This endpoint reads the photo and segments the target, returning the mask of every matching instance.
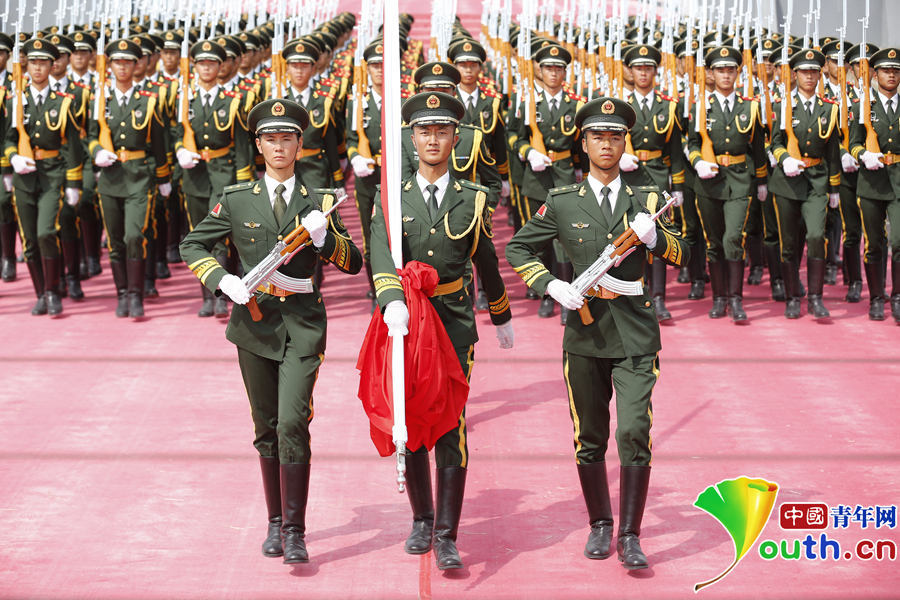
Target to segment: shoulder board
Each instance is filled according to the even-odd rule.
[[[164,87],[168,85],[168,82],[164,81],[153,80],[149,80],[148,83],[151,85],[158,87]]]
[[[492,98],[497,98],[501,96],[496,91],[489,87],[485,86],[479,86],[479,91],[486,96]]]
[[[224,90],[223,93],[226,96],[233,98],[239,98],[240,94],[236,92]]]
[[[673,101],[673,98],[661,93],[657,91],[657,96],[663,100],[669,101]]]
[[[859,103],[860,101],[861,100],[857,97],[855,97],[851,99],[853,103]]]
[[[457,182],[462,186],[473,190],[487,192],[490,190],[487,187],[480,184],[463,179],[453,179]]]
[[[157,95],[156,93],[144,90],[142,90],[138,92],[141,96],[150,97],[156,97]]]
[[[239,83],[239,89],[241,89],[245,91],[252,91],[253,88],[249,86],[246,85],[242,82],[243,83]]]
[[[335,96],[329,91],[331,90],[322,89],[318,89],[316,90],[316,94],[321,97],[325,97],[332,98]]]
[[[245,182],[229,185],[224,188],[224,192],[227,193],[234,192],[251,188],[257,182],[253,181],[248,181],[250,182]]]
[[[648,194],[654,192],[659,193],[659,188],[654,185],[644,186],[640,186],[634,185],[636,186],[630,186],[635,190],[643,194]]]
[[[741,96],[740,97],[744,99],[743,100],[748,101],[752,101],[756,98],[751,97]]]
[[[408,98],[412,95],[411,91],[407,88],[401,88],[401,98],[405,98],[404,99]]]
[[[334,79],[330,78],[325,78],[321,80],[323,85],[331,86],[332,87],[336,85],[336,83]]]
[[[548,193],[552,195],[557,195],[577,190],[581,185],[587,185],[587,183],[577,183],[573,184],[567,185],[551,189]]]
[[[72,83],[76,86],[85,89],[90,89],[90,86],[80,81],[73,81]]]
[[[59,91],[55,92],[58,97],[74,99],[75,98],[74,94],[70,94],[65,92],[64,92]]]
[[[836,101],[832,99],[827,98],[821,95],[819,95],[818,98],[825,102],[829,104],[836,104]]]

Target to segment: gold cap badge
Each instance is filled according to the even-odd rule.
[[[271,108],[271,112],[273,116],[282,116],[285,112],[285,108],[283,104],[277,101]]]
[[[437,109],[440,105],[440,99],[435,95],[430,95],[427,99],[426,106],[431,109]]]
[[[615,113],[615,106],[612,101],[608,100],[602,104],[601,108],[601,112],[608,115]]]

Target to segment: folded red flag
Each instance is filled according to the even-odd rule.
[[[441,436],[457,426],[468,395],[469,386],[447,333],[429,299],[439,281],[437,271],[431,266],[418,261],[410,261],[400,272],[405,299],[410,314],[409,333],[405,338],[404,355],[406,402],[407,446],[413,451],[424,445],[430,451]],[[395,450],[392,438],[393,408],[391,397],[391,339],[380,312],[375,310],[363,342],[357,364],[360,375],[358,396],[370,421],[370,434],[380,456],[390,456]]]

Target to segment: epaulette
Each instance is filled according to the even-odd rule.
[[[234,98],[240,98],[240,94],[234,91],[223,90],[223,94],[226,96]]]
[[[657,91],[657,95],[662,99],[668,101],[674,101],[674,99],[673,98],[661,93],[662,92]]]
[[[143,96],[148,97],[154,97],[154,98],[158,95],[154,92],[152,92],[144,90],[140,90],[138,93]]]
[[[253,88],[249,86],[245,85],[243,82],[238,84],[239,89],[241,89],[245,91],[252,91]]]
[[[235,184],[229,185],[224,188],[224,192],[227,193],[248,189],[258,182],[252,181],[248,181]]]
[[[752,101],[755,99],[752,97],[740,96],[743,100],[748,101]]]
[[[91,86],[88,85],[80,81],[74,81],[71,83],[76,86],[85,89],[91,89]]]
[[[825,97],[825,96],[820,95],[817,97],[827,103],[832,104],[836,104],[836,101]]]
[[[401,89],[401,98],[405,98],[403,99],[409,98],[412,94],[412,93],[408,88],[404,87],[402,88]]]
[[[54,92],[57,96],[67,98],[73,99],[76,97],[72,94],[70,94],[65,92],[59,91]]]
[[[477,191],[489,192],[489,189],[485,186],[475,182],[465,179],[456,179],[455,181],[459,183],[461,186]]]
[[[478,86],[481,93],[488,97],[495,98],[501,97],[499,93],[487,86]]]
[[[149,80],[148,83],[155,86],[160,87],[164,87],[168,85],[168,83],[166,82],[162,82],[154,80]]]
[[[547,192],[551,195],[557,195],[577,190],[581,185],[584,185],[584,181],[583,183],[577,183],[553,188]]]
[[[318,89],[316,90],[316,94],[322,97],[333,98],[334,98],[334,94],[329,91],[322,88],[323,89]]]

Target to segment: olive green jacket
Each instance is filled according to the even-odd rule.
[[[900,197],[900,161],[887,165],[880,169],[874,170],[866,169],[861,159],[857,182],[857,195],[864,198],[883,201],[893,201]],[[900,119],[890,120],[878,94],[873,91],[871,95],[871,123],[876,133],[880,152],[884,154],[900,154]],[[866,130],[857,117],[850,124],[850,152],[858,161],[865,150]],[[862,110],[862,100],[854,105],[854,114]]]

